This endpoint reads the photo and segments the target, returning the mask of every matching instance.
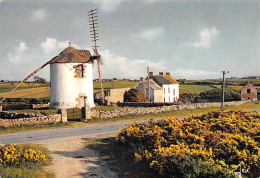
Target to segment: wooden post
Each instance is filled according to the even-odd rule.
[[[150,78],[149,67],[147,67],[148,81],[148,104],[150,101]]]
[[[225,74],[228,73],[229,73],[229,71],[225,72],[227,71],[222,71],[223,75],[223,79],[222,92],[222,98],[221,109],[223,112],[224,108],[224,98],[225,84]]]

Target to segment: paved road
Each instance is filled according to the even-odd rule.
[[[114,123],[98,125],[89,125],[81,127],[69,128],[64,128],[47,130],[35,131],[24,132],[18,133],[4,134],[0,135],[0,143],[3,144],[18,143],[16,144],[23,143],[32,143],[42,141],[72,137],[79,136],[90,136],[109,133],[117,132],[120,128],[124,128],[126,123],[127,122],[120,122],[118,123]]]
[[[81,136],[85,137],[92,136],[109,133],[113,133],[118,131],[120,129],[126,127],[125,124],[130,123],[134,123],[132,122],[118,122],[116,123],[102,124],[98,125],[98,124],[95,125],[93,124],[81,127],[67,128],[53,129],[49,130],[33,131],[17,133],[5,134],[0,135],[0,143],[3,144],[18,143],[16,144],[23,143],[32,143],[57,139],[69,138],[70,137]],[[177,119],[181,119],[183,117],[176,117]],[[255,110],[255,112],[259,112],[259,110]],[[139,121],[142,122],[146,120],[144,120]],[[155,120],[159,120],[159,117],[158,119]]]

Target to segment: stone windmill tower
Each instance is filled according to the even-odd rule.
[[[68,47],[50,61],[50,80],[51,84],[50,91],[50,107],[53,108],[63,109],[70,108],[82,108],[86,103],[90,107],[94,107],[93,92],[92,62],[93,58],[91,55],[89,50],[81,50],[73,48],[69,42],[69,47]]]

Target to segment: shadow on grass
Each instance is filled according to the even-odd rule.
[[[157,173],[141,162],[139,163],[135,163],[134,161],[134,157],[130,157],[125,155],[126,149],[117,144],[115,140],[115,136],[110,138],[97,139],[87,140],[87,147],[94,150],[99,153],[102,159],[108,163],[110,169],[115,172],[119,174],[120,177],[124,177],[151,178],[161,177]],[[129,155],[134,155],[134,153],[130,154],[126,154]]]

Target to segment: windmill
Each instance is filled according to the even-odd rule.
[[[98,52],[97,47],[97,42],[98,38],[96,29],[97,21],[95,14],[97,14],[96,9],[89,11],[89,15],[92,23],[91,24],[93,42],[95,42],[93,52],[94,50],[94,55],[91,55],[89,50],[76,49],[70,45],[59,54],[46,62],[40,67],[34,71],[23,80],[11,91],[0,101],[0,104],[13,92],[36,73],[49,64],[50,64],[50,78],[51,82],[50,93],[50,107],[60,109],[75,108],[73,107],[79,108],[83,107],[83,102],[87,97],[87,102],[90,107],[94,107],[93,92],[92,62],[97,59],[97,64],[98,68],[100,85],[102,92],[102,101],[104,104],[104,96],[100,68],[101,58]]]
[[[97,47],[100,47],[97,44],[98,39],[99,37],[97,31],[98,33],[97,27],[98,29],[97,16],[97,9],[91,9],[91,10],[87,12],[90,20],[90,30],[92,40],[93,38],[92,42],[94,42],[94,46],[91,46],[94,48],[93,51],[94,52],[93,59],[96,59],[97,61],[98,72],[99,78],[99,82],[101,90],[102,104],[104,104],[104,94],[102,82],[100,67],[100,64],[102,64],[101,59],[101,57],[99,53],[98,52]]]

